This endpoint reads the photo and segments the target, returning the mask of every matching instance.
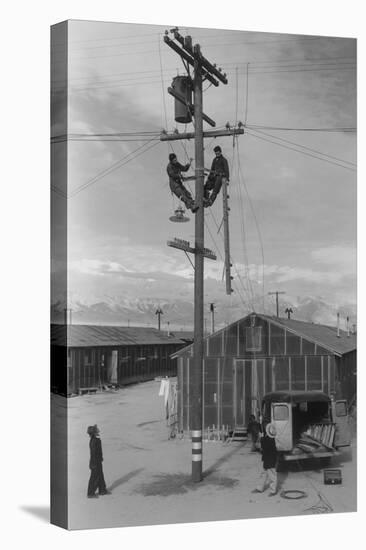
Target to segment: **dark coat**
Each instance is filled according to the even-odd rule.
[[[226,179],[229,180],[229,167],[227,159],[221,155],[222,156],[216,157],[214,158],[212,162],[211,169],[212,177],[215,177],[217,175],[225,176]]]
[[[253,436],[258,436],[261,430],[261,426],[259,422],[255,420],[250,420],[248,423],[247,429],[248,433],[252,435]]]
[[[170,162],[167,166],[167,172],[171,181],[172,180],[175,182],[181,182],[181,172],[185,172],[189,170],[190,164],[182,165],[178,162],[174,163]]]
[[[275,439],[268,436],[269,435],[264,435],[261,439],[261,446],[262,454],[263,468],[268,469],[275,468],[277,463],[277,451],[275,441]]]
[[[102,461],[103,461],[102,446],[100,438],[93,436],[90,439],[89,445],[90,449],[90,457],[89,468],[91,469],[96,468],[101,465]]]

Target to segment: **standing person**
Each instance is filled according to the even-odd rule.
[[[90,437],[89,445],[90,451],[90,458],[89,467],[91,471],[87,494],[88,498],[97,498],[96,490],[98,489],[99,495],[108,495],[112,493],[107,490],[103,472],[102,463],[103,461],[102,446],[100,438],[100,431],[97,425],[87,427],[87,432]]]
[[[215,157],[212,162],[211,169],[205,184],[204,187],[204,206],[211,206],[214,202],[217,196],[221,189],[223,176],[229,182],[229,167],[227,159],[222,155],[222,151],[220,146],[216,146],[214,149]]]
[[[250,434],[252,443],[251,450],[253,452],[257,451],[258,440],[261,429],[260,423],[257,421],[254,414],[251,414],[249,418],[247,429],[248,434]]]
[[[269,484],[270,491],[268,496],[275,496],[277,492],[277,474],[276,470],[277,462],[277,451],[275,442],[276,430],[275,426],[269,422],[266,427],[263,435],[261,439],[262,458],[263,464],[263,470],[260,476],[259,482],[256,488],[251,493],[263,493]]]
[[[186,188],[183,183],[183,178],[181,172],[186,172],[190,167],[192,163],[187,163],[185,166],[179,163],[175,154],[171,153],[169,156],[169,163],[167,166],[167,172],[169,176],[169,185],[171,190],[176,196],[182,200],[188,209],[190,209],[194,213],[198,210],[198,206],[196,205],[190,192]]]

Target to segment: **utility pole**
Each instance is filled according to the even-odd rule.
[[[211,320],[211,334],[213,334],[215,330],[214,320],[214,316],[215,304],[213,303],[210,304]]]
[[[276,316],[279,317],[279,302],[278,298],[279,294],[284,294],[287,292],[280,291],[277,291],[273,292],[268,292],[268,295],[276,295]]]
[[[224,235],[225,264],[226,294],[230,295],[233,291],[231,286],[231,282],[233,278],[231,275],[231,267],[232,267],[230,255],[229,232],[229,223],[228,218],[230,209],[228,205],[228,200],[229,196],[227,192],[228,183],[225,177],[222,180],[223,213]]]
[[[220,81],[227,85],[226,74],[202,56],[199,44],[193,46],[191,36],[182,37],[176,28],[170,31],[174,36],[175,41],[168,37],[169,32],[165,31],[164,42],[180,56],[188,74],[188,81],[191,85],[190,67],[194,69],[193,82],[193,106],[187,96],[172,88],[168,88],[168,92],[187,108],[187,112],[194,116],[194,132],[182,134],[174,133],[170,135],[163,131],[160,137],[161,141],[165,141],[181,139],[195,139],[195,174],[196,184],[195,201],[199,208],[195,216],[195,244],[193,250],[187,242],[176,239],[173,243],[168,241],[168,245],[193,253],[195,258],[194,267],[194,339],[193,350],[194,354],[193,369],[190,381],[192,457],[192,481],[197,482],[202,481],[202,465],[203,451],[202,447],[203,377],[203,347],[204,325],[204,257],[216,259],[212,252],[204,248],[204,213],[203,202],[204,180],[204,137],[210,137],[235,135],[245,133],[242,128],[203,132],[203,120],[213,127],[217,124],[203,113],[203,98],[202,85],[204,80],[208,80],[212,84],[217,87]]]
[[[293,312],[292,308],[286,308],[285,310],[285,314],[286,312],[289,320],[291,317],[291,313],[293,313]]]
[[[161,324],[161,316],[163,313],[163,312],[160,307],[161,306],[159,306],[155,313],[158,317],[158,329],[160,332]]]

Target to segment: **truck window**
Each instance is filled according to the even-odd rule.
[[[346,416],[347,416],[347,410],[346,403],[344,402],[336,402],[335,407],[335,412],[337,417]]]
[[[274,405],[273,408],[273,419],[279,421],[288,420],[289,416],[289,414],[288,407],[285,405]]]

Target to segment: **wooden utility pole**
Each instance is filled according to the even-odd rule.
[[[215,304],[213,303],[210,304],[211,320],[211,334],[213,334],[215,330],[214,316]]]
[[[158,328],[159,332],[161,328],[161,316],[163,313],[163,312],[160,307],[161,306],[159,306],[155,313],[158,317]]]
[[[163,132],[160,137],[161,141],[195,138],[195,172],[196,186],[195,201],[199,208],[195,216],[195,244],[193,249],[184,241],[178,239],[168,242],[168,245],[193,253],[195,258],[194,267],[194,342],[193,347],[194,353],[193,370],[190,381],[191,419],[192,454],[192,481],[197,482],[202,481],[202,464],[203,460],[202,437],[203,387],[203,347],[204,325],[204,257],[216,259],[212,252],[204,248],[204,212],[203,203],[204,181],[204,137],[230,136],[245,133],[242,128],[203,132],[203,120],[212,126],[216,125],[214,121],[203,113],[203,97],[202,86],[203,80],[207,80],[216,87],[220,82],[227,84],[226,74],[223,73],[202,56],[199,44],[192,46],[192,38],[188,36],[184,37],[180,35],[177,28],[170,30],[174,36],[175,42],[168,37],[168,30],[165,34],[164,42],[180,55],[189,75],[190,66],[194,69],[193,82],[194,105],[191,104],[175,90],[168,88],[168,92],[187,108],[194,118],[195,132],[182,134],[177,133],[169,134]]]
[[[228,198],[227,189],[228,183],[225,177],[222,180],[223,213],[224,239],[225,261],[225,272],[226,290],[226,294],[230,295],[233,291],[231,284],[232,279],[231,272],[231,261],[230,254],[229,231],[229,223],[228,218],[230,209],[228,205]]]
[[[287,292],[281,291],[277,291],[273,292],[268,292],[268,295],[276,295],[276,316],[279,317],[279,300],[278,298],[279,294],[284,294]]]
[[[287,312],[288,319],[291,319],[291,313],[293,313],[293,312],[292,308],[286,308],[285,311],[286,314]]]

